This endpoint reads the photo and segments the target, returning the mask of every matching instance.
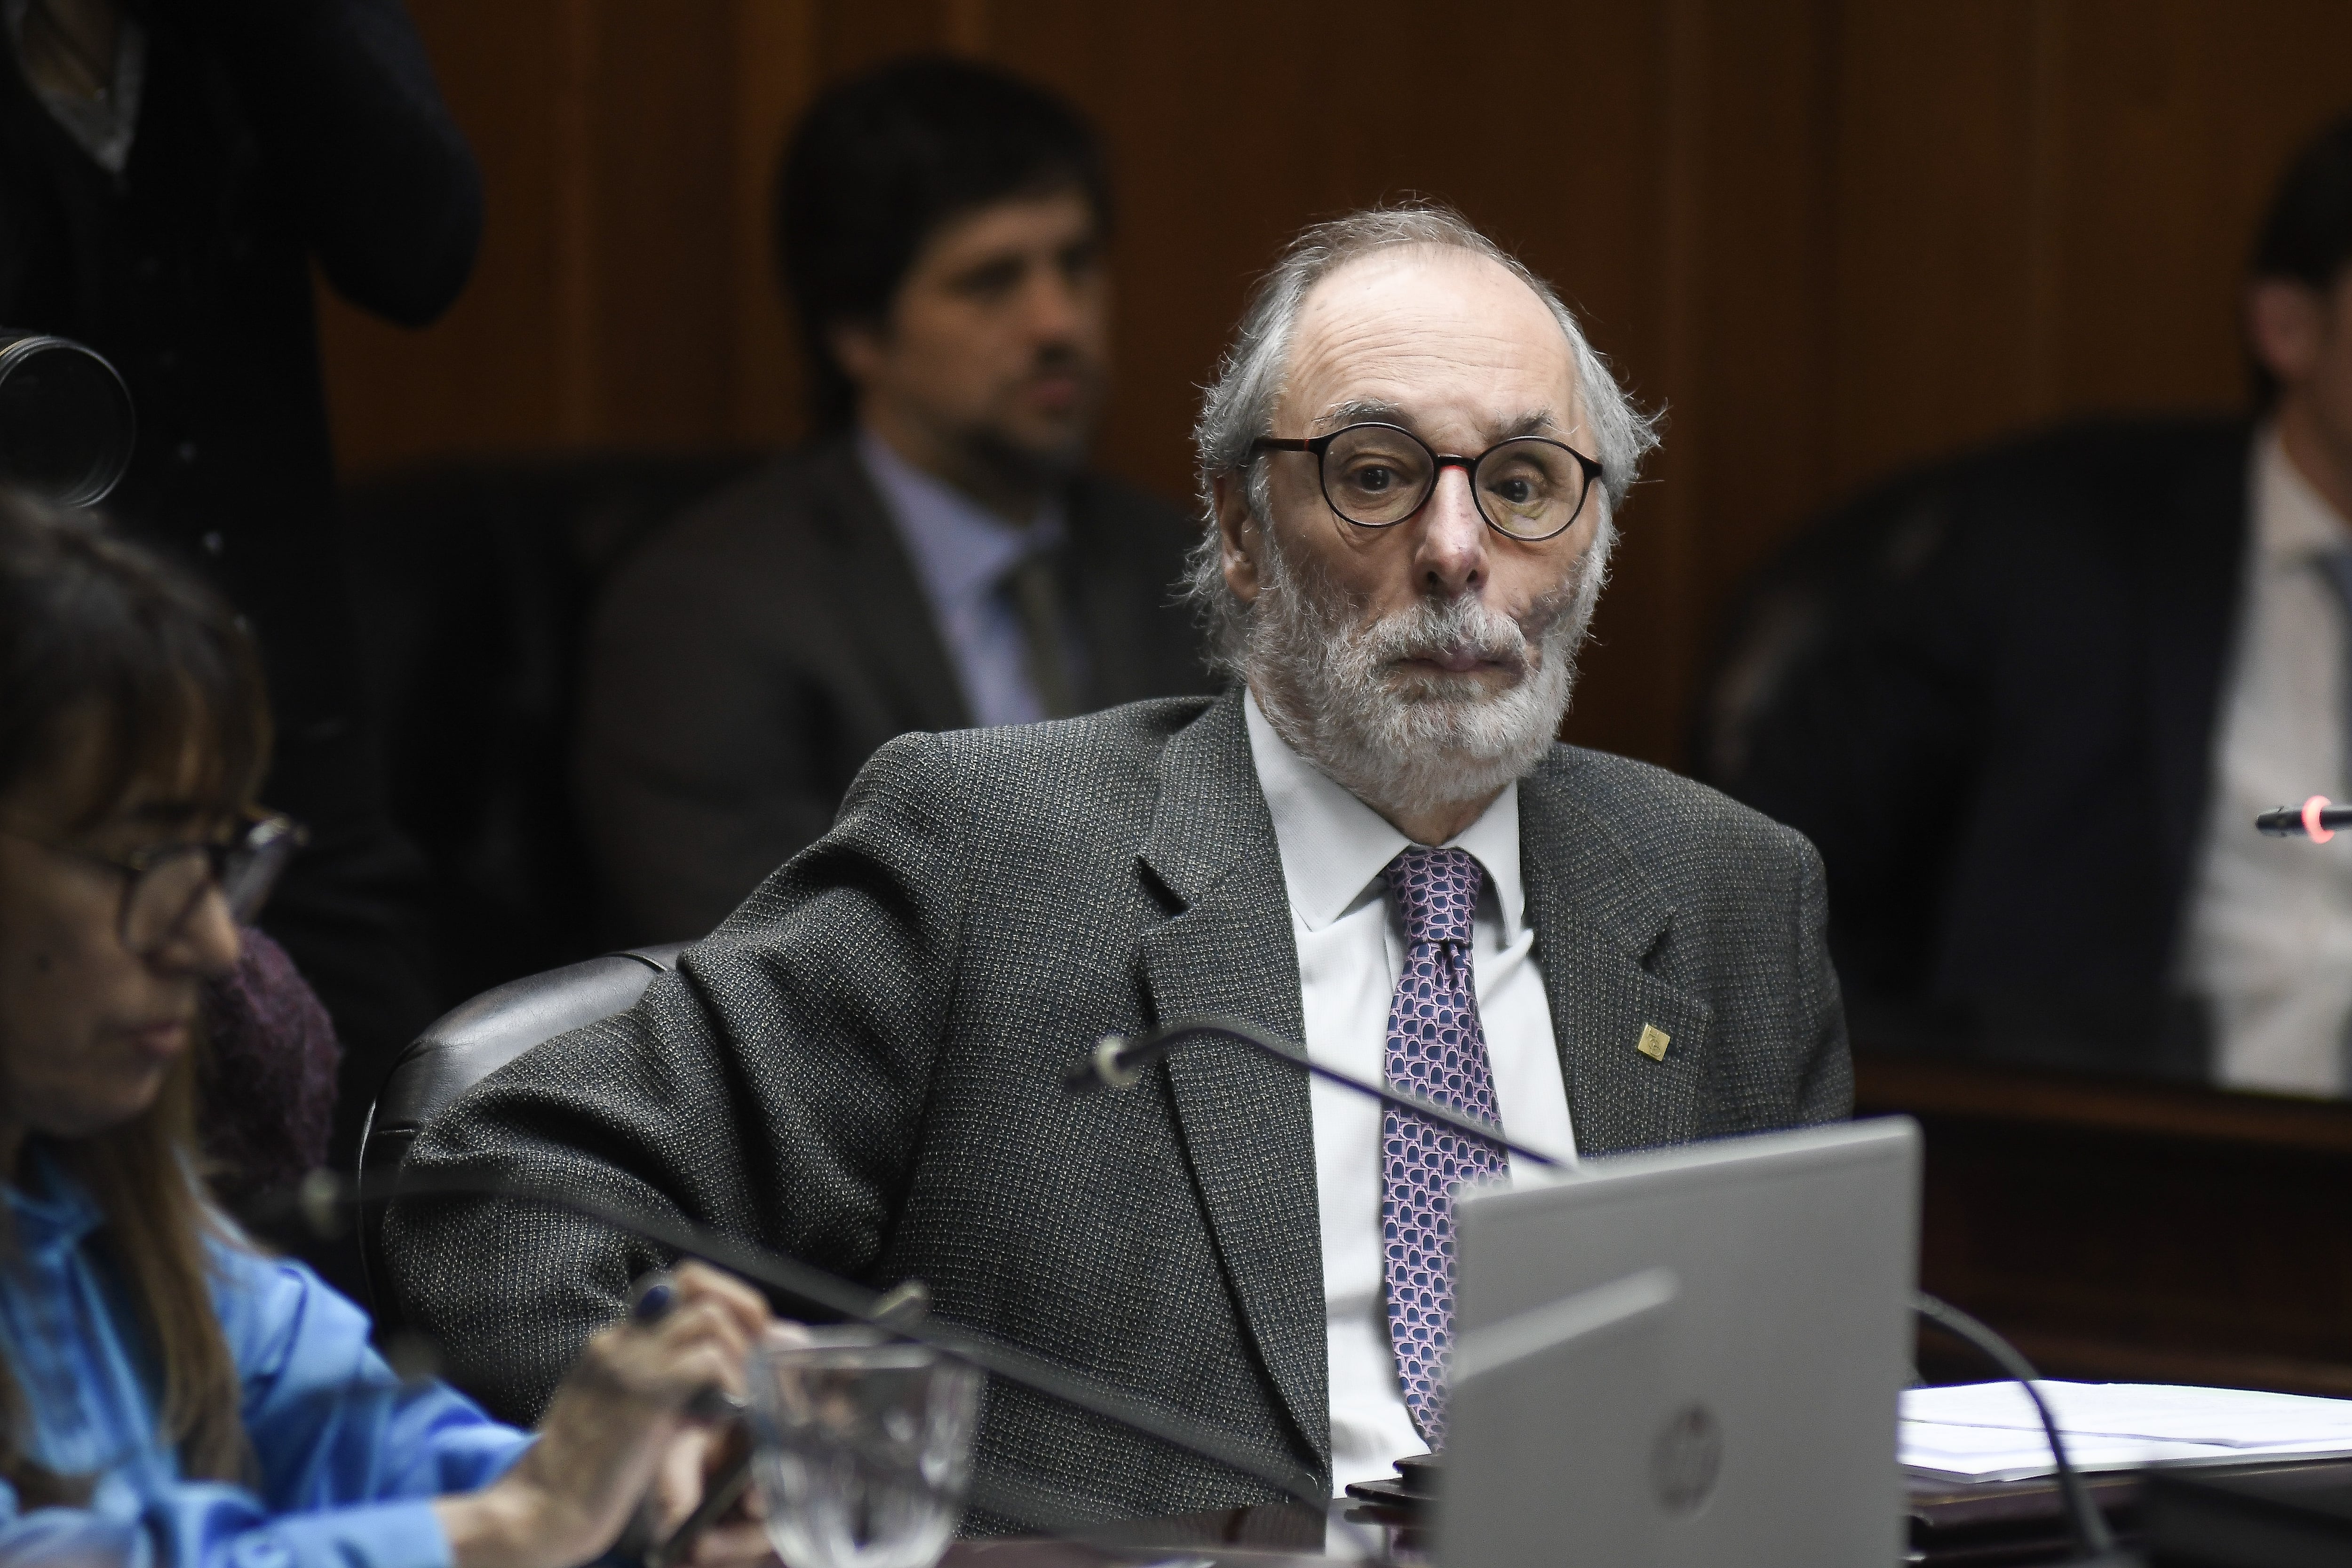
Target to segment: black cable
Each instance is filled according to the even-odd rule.
[[[1572,1162],[1510,1142],[1499,1128],[1429,1100],[1360,1079],[1311,1060],[1299,1047],[1238,1018],[1216,1015],[1180,1016],[1138,1037],[1106,1036],[1085,1058],[1064,1072],[1065,1091],[1081,1095],[1103,1089],[1127,1089],[1139,1081],[1143,1069],[1188,1037],[1203,1037],[1228,1038],[1300,1069],[1467,1136],[1481,1139],[1540,1165],[1558,1169]]]
[[[2023,1387],[2040,1416],[2052,1453],[2059,1485],[2077,1545],[2084,1558],[2097,1558],[2113,1552],[2114,1541],[2104,1518],[2069,1459],[2057,1423],[2036,1385],[2041,1374],[2002,1336],[1969,1314],[1922,1291],[1914,1295],[1914,1310],[1925,1319],[1969,1343]]]

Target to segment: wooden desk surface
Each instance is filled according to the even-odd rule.
[[[1423,1531],[1397,1522],[1411,1515],[1336,1502],[1331,1511],[1363,1527],[1353,1540],[1309,1509],[1290,1505],[1268,1505],[1107,1524],[1087,1542],[1024,1539],[958,1542],[944,1559],[948,1568],[1139,1568],[1146,1564],[1202,1568],[1330,1568],[1335,1562],[1367,1562],[1360,1548],[1370,1545],[1377,1562],[1416,1567],[1428,1562],[1428,1542]],[[2036,1481],[1969,1486],[1912,1481],[1906,1536],[1912,1562],[1932,1568],[2029,1568],[2066,1562],[2074,1552],[2054,1483]],[[2122,1542],[2135,1537],[2139,1485],[2135,1476],[2094,1477],[2093,1492]]]
[[[1426,1559],[1418,1532],[1379,1522],[1356,1505],[1335,1501],[1328,1517],[1298,1504],[1271,1504],[1107,1523],[1083,1541],[1020,1539],[956,1542],[943,1560],[949,1568],[1113,1568],[1126,1564],[1233,1563],[1265,1568],[1327,1568],[1339,1561],[1419,1563]]]
[[[1910,1113],[1923,1123],[1927,1148],[1922,1238],[1923,1287],[1986,1319],[2051,1377],[2200,1384],[2352,1396],[2352,1104],[2220,1091],[2193,1086],[2094,1078],[1931,1058],[1857,1053],[1857,1114]],[[1921,1367],[1937,1378],[1988,1378],[1991,1370],[1927,1342]]]

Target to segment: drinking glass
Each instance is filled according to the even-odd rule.
[[[978,1370],[925,1345],[890,1341],[862,1328],[806,1330],[804,1342],[771,1340],[755,1352],[751,1366],[751,1402],[755,1444],[753,1469],[766,1506],[766,1530],[788,1568],[930,1568],[945,1551],[961,1512],[982,1382]]]

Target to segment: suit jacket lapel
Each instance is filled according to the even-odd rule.
[[[2153,765],[2150,779],[2159,829],[2156,850],[2173,908],[2184,908],[2193,857],[2204,825],[2211,776],[2213,736],[2242,584],[2248,529],[2250,430],[2236,425],[2222,438],[2231,443],[2227,459],[2189,466],[2184,484],[2170,485],[2150,500],[2174,512],[2165,539],[2145,542],[2136,552],[2147,571],[2147,695]]]
[[[1321,1243],[1311,1120],[1306,1075],[1233,1043],[1203,1038],[1171,1053],[1165,1069],[1188,1159],[1233,1295],[1306,1449],[1328,1464],[1329,1441]],[[1182,908],[1171,920],[1145,933],[1140,943],[1155,1020],[1211,1012],[1240,1016],[1294,1042],[1304,1037],[1297,963],[1276,839],[1251,761],[1239,693],[1221,698],[1167,746],[1153,830],[1140,855],[1150,874]]]
[[[1520,787],[1522,854],[1528,903],[1580,1153],[1594,1154],[1690,1140],[1697,1133],[1698,1084],[1710,1042],[1713,1008],[1664,979],[1655,968],[1670,942],[1675,912],[1622,846],[1576,799],[1580,754],[1562,747]],[[1643,1053],[1644,1029],[1664,1035],[1663,1057]]]
[[[974,721],[897,525],[857,458],[853,442],[843,438],[816,457],[813,503],[819,526],[834,542],[838,563],[829,589],[845,605],[840,623],[857,645],[859,665],[875,672],[911,729],[940,731],[969,727]]]

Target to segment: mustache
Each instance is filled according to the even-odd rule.
[[[1055,374],[1088,371],[1095,362],[1074,342],[1055,341],[1039,345],[1031,357],[1025,374],[1033,378]]]
[[[1521,677],[1540,659],[1545,636],[1573,602],[1574,584],[1536,600],[1523,616],[1516,617],[1489,606],[1468,594],[1427,599],[1373,622],[1360,633],[1360,647],[1371,662],[1385,667],[1418,660],[1440,661],[1466,655]]]

